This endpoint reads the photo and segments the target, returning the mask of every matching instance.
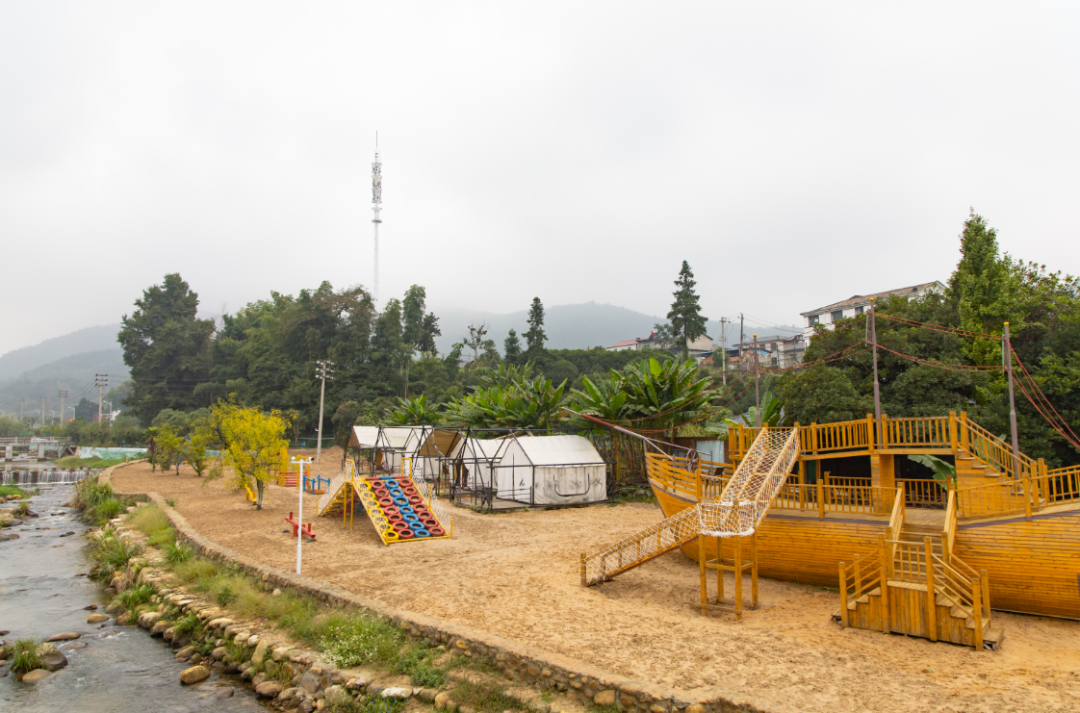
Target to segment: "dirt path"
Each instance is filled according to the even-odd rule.
[[[361,510],[351,532],[337,518],[316,518],[317,543],[305,547],[304,574],[411,611],[461,623],[569,656],[620,674],[689,690],[708,685],[724,685],[751,695],[782,696],[796,709],[826,713],[876,711],[1080,711],[1080,625],[1070,621],[994,613],[1007,636],[999,652],[983,652],[919,639],[841,628],[830,619],[839,606],[836,592],[761,579],[760,609],[747,612],[741,625],[729,616],[702,617],[695,606],[699,594],[697,565],[676,551],[600,587],[582,588],[579,582],[579,557],[657,521],[662,515],[654,505],[636,505],[487,515],[454,508],[454,539],[383,547]],[[112,481],[121,492],[155,491],[176,501],[176,508],[193,526],[214,542],[283,569],[295,568],[295,540],[283,532],[285,512],[296,509],[296,492],[270,486],[261,513],[218,482],[205,485],[185,466],[180,476],[151,473],[149,466],[140,464],[117,470]],[[335,473],[340,453],[325,453],[318,472]],[[315,498],[305,497],[305,519],[314,518]]]

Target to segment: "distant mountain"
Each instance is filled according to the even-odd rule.
[[[663,319],[613,305],[590,303],[545,307],[545,331],[548,338],[547,347],[553,349],[579,349],[609,345],[622,340],[648,336],[654,325]],[[528,328],[526,310],[505,314],[497,314],[476,310],[436,310],[443,337],[436,340],[441,354],[449,351],[454,343],[459,342],[467,335],[467,327],[471,324],[487,323],[488,337],[494,340],[500,352],[509,330],[515,328],[524,346],[523,334]]]
[[[547,347],[551,349],[584,349],[599,346],[605,347],[620,341],[649,336],[655,324],[665,322],[666,318],[649,315],[613,305],[591,302],[580,304],[545,307],[545,330],[548,337]],[[441,354],[447,353],[454,343],[462,341],[470,324],[487,323],[489,338],[494,339],[501,354],[503,348],[503,341],[511,328],[516,330],[524,346],[523,334],[528,329],[527,310],[506,314],[497,314],[476,310],[436,310],[443,336],[435,340]],[[747,340],[756,332],[760,339],[776,335],[790,336],[800,330],[793,326],[781,325],[775,328],[745,327]],[[738,324],[727,323],[725,330],[728,344],[733,345],[738,343]],[[721,326],[719,321],[706,324],[707,333],[719,344],[721,337]]]
[[[35,345],[14,350],[0,356],[0,382],[17,377],[25,372],[67,357],[87,352],[94,352],[111,349],[119,351],[117,336],[120,329],[119,324],[85,328],[59,337],[49,339]]]
[[[21,399],[25,399],[24,406],[25,411],[40,414],[42,397],[46,399],[46,409],[59,410],[59,390],[66,390],[68,394],[65,404],[74,406],[83,395],[96,402],[97,390],[94,386],[95,374],[108,374],[108,385],[105,390],[118,386],[129,378],[128,368],[123,362],[121,348],[117,345],[112,348],[67,356],[24,372],[19,377],[0,383],[0,409],[7,413],[18,413]]]

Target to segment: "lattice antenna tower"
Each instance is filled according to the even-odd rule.
[[[373,221],[374,229],[374,268],[373,297],[377,307],[379,297],[379,253],[378,232],[381,221],[380,215],[382,200],[382,187],[381,164],[378,147],[378,137],[376,131],[376,145],[374,162],[372,164],[372,199],[374,215]]]

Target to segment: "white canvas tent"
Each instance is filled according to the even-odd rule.
[[[354,426],[350,437],[349,448],[372,449],[374,462],[378,470],[388,472],[400,472],[403,458],[412,456],[420,444],[424,427],[384,427]]]
[[[484,491],[495,487],[495,467],[500,463],[503,456],[513,439],[486,439],[468,438],[463,445],[460,460],[466,471],[463,475],[461,482],[465,487],[478,491]]]
[[[496,498],[535,505],[559,505],[592,503],[606,501],[606,463],[589,440],[578,435],[558,435],[513,438],[505,449],[498,465],[493,466],[497,489]]]

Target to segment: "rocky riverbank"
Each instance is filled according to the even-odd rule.
[[[155,537],[148,536],[130,523],[138,521],[138,513],[132,518],[116,518],[90,536],[92,542],[118,542],[131,556],[107,578],[105,591],[113,597],[106,610],[121,625],[137,625],[173,647],[176,659],[190,664],[178,677],[179,685],[196,686],[214,675],[239,677],[270,708],[301,713],[316,711],[392,713],[438,709],[452,713],[500,713],[511,710],[545,713],[585,711],[585,706],[569,697],[522,686],[474,658],[464,641],[417,641],[408,637],[408,625],[395,632],[393,665],[335,666],[330,659],[344,655],[315,650],[264,618],[227,605],[200,586],[185,584],[170,565],[169,553],[185,546],[166,542],[160,549],[154,546]],[[273,600],[287,595],[263,582],[259,596]],[[346,640],[346,645],[379,647],[380,631],[376,625],[371,642]],[[313,615],[313,620],[342,615],[328,609]],[[188,570],[199,569],[183,554],[172,558],[184,560]],[[109,563],[102,562],[90,574],[100,576]],[[112,544],[98,551],[116,551]]]

